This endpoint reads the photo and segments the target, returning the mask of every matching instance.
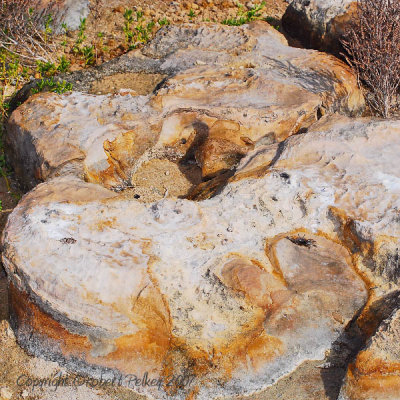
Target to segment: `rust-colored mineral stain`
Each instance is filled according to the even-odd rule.
[[[182,358],[186,360],[184,363],[188,368],[189,374],[193,374],[200,382],[204,379],[207,379],[207,375],[211,370],[217,374],[219,382],[225,382],[230,380],[236,369],[241,368],[247,368],[250,362],[253,369],[257,370],[269,361],[282,354],[284,350],[283,343],[279,338],[272,336],[266,334],[264,329],[265,313],[260,307],[255,312],[254,319],[248,323],[244,325],[242,330],[232,337],[231,340],[214,347],[211,352],[207,352],[201,349],[189,346],[185,343],[184,339],[174,338],[169,352],[164,364],[163,375],[166,377],[177,373],[175,369],[177,365],[182,365]]]
[[[30,300],[29,296],[24,292],[19,291],[11,282],[9,288],[10,303],[12,312],[15,316],[18,322],[18,329],[31,331],[55,341],[60,344],[64,356],[68,357],[88,353],[92,347],[87,337],[72,334],[58,322],[44,312]]]
[[[85,179],[89,182],[101,184],[107,187],[111,187],[119,185],[128,180],[130,176],[132,168],[139,157],[149,148],[154,145],[158,137],[157,134],[147,132],[146,130],[137,128],[137,130],[131,130],[123,132],[118,135],[112,140],[106,140],[103,144],[104,153],[107,159],[108,167],[102,170],[98,170],[85,166]]]
[[[111,217],[113,218],[110,218],[98,221],[95,223],[94,228],[96,230],[102,232],[107,228],[113,228],[116,222],[116,217]]]
[[[270,167],[270,161],[268,164],[260,166],[248,171],[244,172],[239,172],[234,175],[228,182],[237,182],[246,179],[258,179],[264,177],[267,173]]]
[[[360,352],[357,358],[355,364],[355,368],[359,374],[371,376],[375,374],[382,375],[396,375],[400,378],[400,362],[385,360],[386,359],[377,358],[374,353],[368,350]]]
[[[378,399],[386,399],[391,400],[398,399],[398,395],[400,392],[400,376],[399,372],[392,374],[383,375],[379,373],[375,374],[361,375],[354,371],[354,365],[350,365],[346,379],[345,394],[349,400],[368,400],[377,398]]]
[[[89,363],[94,362],[105,367],[118,368],[121,372],[132,373],[132,362],[142,359],[148,360],[151,365],[158,367],[163,360],[170,345],[170,335],[168,326],[160,322],[160,318],[148,318],[148,325],[146,330],[142,330],[135,334],[122,336],[114,341],[116,349],[104,357],[95,357],[91,356],[92,345],[88,337],[70,333],[67,329],[33,303],[27,294],[18,290],[14,285],[10,283],[10,303],[11,309],[18,323],[18,329],[34,332],[43,338],[48,338],[59,345],[64,358],[76,357]],[[151,300],[147,299],[149,307],[153,307]],[[142,307],[147,300],[143,300]],[[153,315],[158,312],[153,310]],[[148,307],[146,309],[150,312]]]
[[[283,350],[283,344],[280,339],[266,334],[264,330],[263,323],[265,319],[265,314],[260,318],[253,327],[247,327],[247,329],[239,333],[232,341],[219,348],[216,348],[212,360],[213,365],[218,365],[222,380],[228,381],[232,376],[237,367],[242,368],[248,365],[249,360],[254,369],[258,369],[267,362],[282,354]]]
[[[237,291],[243,292],[248,299],[250,303],[267,310],[273,308],[273,302],[272,297],[273,293],[280,291],[285,290],[286,286],[272,274],[266,271],[261,265],[261,264],[253,260],[248,260],[241,258],[236,258],[224,265],[222,272],[222,277],[225,284],[233,289]]]

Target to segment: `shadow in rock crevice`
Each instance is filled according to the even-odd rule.
[[[337,400],[345,377],[347,372],[348,365],[354,361],[358,354],[365,346],[368,340],[375,334],[381,323],[391,315],[399,306],[400,296],[400,289],[378,299],[368,306],[368,308],[365,312],[360,311],[346,327],[341,335],[332,345],[329,356],[327,357],[324,368],[321,369],[321,377],[323,382],[326,395],[330,400]],[[362,319],[358,317],[363,313]]]
[[[4,270],[2,265],[0,263],[0,321],[7,319],[8,319],[9,315],[8,302],[8,296],[7,279],[6,274]]]

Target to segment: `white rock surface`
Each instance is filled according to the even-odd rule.
[[[284,37],[268,24],[261,21],[239,27],[230,27],[214,24],[173,26],[162,29],[151,43],[142,50],[135,51],[119,61],[130,65],[158,63],[156,72],[170,76],[155,92],[145,96],[117,95],[113,96],[72,93],[61,96],[47,93],[35,95],[14,112],[8,122],[6,140],[12,151],[10,155],[13,166],[28,188],[32,188],[37,182],[69,172],[108,187],[122,187],[128,185],[131,177],[143,160],[162,154],[173,159],[180,159],[209,135],[205,150],[200,147],[196,157],[204,176],[214,175],[225,169],[231,168],[256,141],[279,142],[311,125],[321,114],[336,111],[356,114],[363,109],[364,101],[354,76],[347,66],[331,56],[313,51],[289,47]],[[212,136],[211,132],[216,123],[225,124],[219,133]]]
[[[400,146],[400,125],[398,121],[353,120],[339,116],[323,118],[305,134],[293,136],[278,146],[279,152],[271,165],[271,146],[258,146],[243,159],[236,173],[220,194],[201,202],[168,199],[148,204],[126,199],[102,188],[104,200],[95,200],[98,186],[67,177],[50,180],[27,195],[11,216],[3,239],[4,249],[3,260],[13,284],[19,293],[31,292],[37,320],[43,330],[28,319],[17,330],[20,341],[32,351],[54,353],[72,363],[71,354],[79,354],[86,363],[141,375],[147,370],[154,376],[190,371],[197,377],[191,387],[176,391],[136,388],[160,398],[167,395],[182,399],[195,394],[202,399],[253,392],[272,384],[306,360],[321,360],[347,324],[363,307],[367,299],[366,287],[374,286],[377,293],[396,286],[399,277],[396,263],[399,233],[398,218],[400,179],[396,161]],[[63,327],[50,332],[48,340],[42,336],[54,320]],[[58,189],[70,183],[71,188],[82,187],[78,202],[73,191]],[[28,342],[25,335],[30,323],[38,334]],[[16,308],[20,299],[11,300]]]
[[[364,103],[349,70],[332,56],[288,47],[283,37],[263,22],[240,27],[200,26],[193,25],[164,29],[147,48],[131,53],[132,60],[159,63],[158,72],[169,77],[156,91],[144,96],[98,96],[73,92],[64,96],[43,94],[33,97],[14,112],[8,125],[7,142],[14,150],[14,161],[28,186],[45,181],[24,197],[9,219],[3,238],[3,260],[10,282],[10,301],[17,340],[30,352],[59,362],[72,369],[93,376],[118,373],[162,379],[162,385],[135,386],[134,391],[158,398],[205,399],[256,393],[296,370],[303,363],[323,359],[368,301],[398,287],[400,183],[398,156],[400,149],[400,122],[325,115],[335,110],[355,113]],[[190,153],[203,177],[217,176],[197,186],[198,201],[165,197],[161,201],[148,202],[127,196],[134,175],[151,157],[178,164]],[[181,375],[189,379],[184,385],[167,387],[168,377]],[[228,169],[234,175],[227,181],[222,171]],[[175,179],[167,170],[163,177]]]

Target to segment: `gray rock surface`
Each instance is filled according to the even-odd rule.
[[[340,40],[350,23],[356,9],[356,1],[352,0],[291,0],[289,5],[282,19],[282,23],[284,28],[291,36],[300,40],[304,46],[339,55],[343,50]]]

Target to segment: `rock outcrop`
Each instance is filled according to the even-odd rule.
[[[308,359],[322,359],[347,324],[366,302],[367,294],[364,283],[354,271],[348,250],[323,236],[300,231],[286,232],[271,237],[261,228],[268,226],[270,218],[253,208],[254,199],[244,200],[247,195],[263,196],[264,191],[248,192],[245,184],[237,203],[232,195],[199,204],[192,202],[167,200],[146,205],[117,197],[111,191],[68,177],[51,180],[27,195],[10,219],[5,236],[4,262],[11,279],[11,304],[18,322],[17,334],[21,343],[35,354],[46,354],[63,358],[74,368],[82,367],[77,358],[88,365],[114,369],[122,373],[141,376],[146,372],[153,377],[188,375],[196,379],[184,388],[146,388],[146,392],[160,399],[168,395],[183,399],[195,392],[202,398],[250,393],[271,384]],[[236,215],[231,202],[243,205]],[[41,251],[32,245],[40,237]],[[31,245],[29,250],[21,247],[25,241]],[[31,293],[34,302],[23,293]],[[226,207],[234,214],[229,216]]]
[[[164,78],[146,94],[136,95],[133,85],[120,93],[108,96],[74,92],[61,96],[47,93],[34,96],[12,113],[6,139],[19,174],[29,188],[44,180],[25,196],[9,218],[3,237],[3,262],[8,275],[13,326],[19,343],[31,353],[57,361],[81,373],[110,379],[121,373],[122,384],[155,398],[204,399],[253,394],[273,385],[309,362],[326,361],[356,322],[367,337],[379,322],[370,320],[372,308],[385,294],[398,288],[400,177],[397,160],[400,149],[400,122],[330,115],[331,111],[358,112],[364,103],[350,70],[330,55],[288,47],[283,37],[265,24],[257,23],[248,26],[230,27],[212,25],[171,27],[161,31],[150,45],[123,58],[123,65],[153,65],[149,71]],[[362,381],[364,373],[356,362],[354,379],[346,377],[349,389]]]
[[[288,138],[282,145],[257,145],[242,160],[235,174],[220,194],[201,202],[167,199],[151,203],[142,203],[70,175],[51,179],[27,194],[9,219],[3,239],[3,260],[11,283],[11,302],[19,342],[33,353],[44,354],[90,374],[114,371],[141,376],[147,371],[151,377],[188,376],[195,378],[178,386],[138,387],[134,389],[161,398],[212,398],[222,395],[248,394],[269,386],[307,360],[322,360],[349,323],[363,308],[368,299],[367,288],[371,288],[370,296],[376,296],[398,283],[397,268],[390,260],[396,260],[399,236],[398,213],[399,178],[396,158],[399,150],[400,124],[396,121],[353,120],[338,116],[323,118],[304,134]]]
[[[293,37],[299,39],[305,47],[329,52],[338,55],[344,51],[340,41],[348,26],[355,14],[357,7],[357,2],[353,0],[292,0],[289,5],[282,19],[282,23],[285,30]]]
[[[147,47],[130,53],[108,66],[102,68],[109,76],[130,70],[126,77],[126,86],[130,88],[117,95],[98,95],[73,92],[64,96],[48,93],[33,96],[13,113],[8,124],[7,143],[13,149],[10,160],[28,188],[43,180],[71,171],[89,181],[116,188],[129,186],[136,169],[149,159],[162,156],[174,161],[193,162],[201,169],[202,177],[208,179],[232,168],[258,142],[268,143],[281,142],[289,136],[307,128],[323,114],[335,111],[356,114],[363,110],[364,101],[353,74],[343,63],[326,54],[288,47],[285,38],[266,23],[258,22],[246,26],[235,27],[207,24],[203,25],[173,26],[162,29]],[[77,89],[91,91],[96,79],[106,77],[99,70],[79,76]],[[145,94],[139,73],[143,71],[149,90],[148,94],[136,95],[135,84]],[[154,79],[149,79],[149,73],[164,78],[154,89]]]

